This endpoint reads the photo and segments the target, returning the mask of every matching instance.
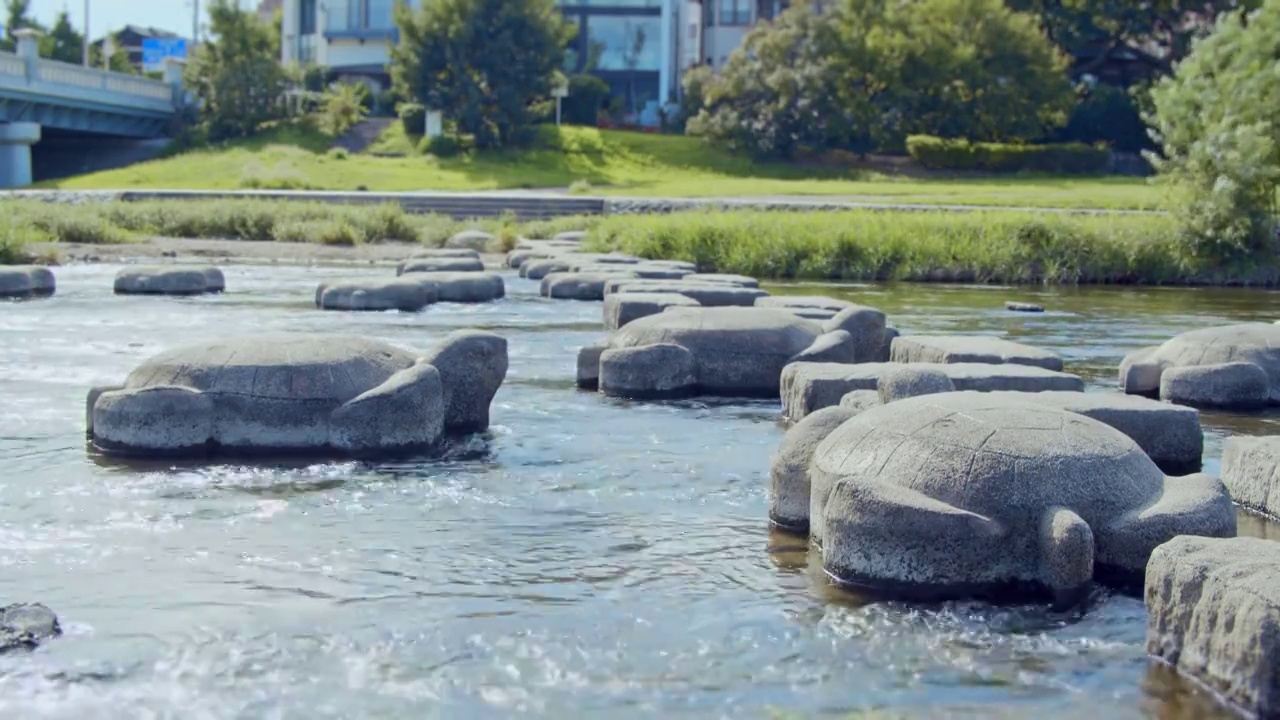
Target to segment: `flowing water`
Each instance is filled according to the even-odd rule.
[[[509,278],[507,300],[482,306],[435,306],[420,314],[330,314],[311,307],[316,281],[352,270],[237,266],[226,268],[229,294],[197,299],[114,297],[111,266],[59,268],[59,293],[52,299],[0,305],[0,602],[42,601],[60,613],[67,634],[33,653],[0,656],[0,717],[7,718],[637,717],[876,717],[999,716],[1199,718],[1221,714],[1200,691],[1145,659],[1142,600],[1101,592],[1087,614],[1059,616],[1031,606],[867,604],[829,587],[803,541],[770,532],[766,519],[768,462],[782,435],[776,402],[628,403],[574,390],[575,350],[601,335],[600,304],[542,300],[534,282]],[[410,348],[427,348],[452,328],[494,329],[510,342],[511,370],[495,401],[491,432],[454,445],[445,458],[379,463],[133,465],[98,457],[85,447],[83,397],[89,385],[115,382],[159,350],[215,335],[277,331],[358,332]],[[884,309],[904,331],[992,332],[1058,351],[1097,389],[1111,389],[1122,354],[1192,327],[1280,317],[1280,296],[1256,290],[1035,290],[899,285],[771,288],[776,292],[839,294]],[[1206,415],[1207,467],[1214,471],[1225,434],[1275,432],[1275,417]],[[1005,313],[1004,299],[1036,300],[1051,310],[1041,316]],[[1242,515],[1242,533],[1276,532],[1265,521]]]

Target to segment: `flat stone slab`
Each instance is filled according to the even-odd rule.
[[[0,298],[19,298],[52,296],[56,290],[56,280],[54,274],[49,268],[41,266],[23,265],[25,266],[0,266]]]
[[[488,272],[434,272],[432,273],[412,273],[405,276],[417,281],[434,285],[439,302],[467,303],[485,303],[505,297],[505,282],[499,274]]]
[[[1198,472],[1202,465],[1204,438],[1198,411],[1192,408],[1116,393],[1046,391],[1042,392],[996,392],[991,395],[1006,396],[1025,402],[1066,410],[1103,422],[1130,437],[1165,472],[1176,475]]]
[[[645,293],[675,293],[689,297],[705,307],[752,307],[757,299],[768,295],[767,291],[725,283],[702,283],[692,282],[687,279],[670,281],[613,279],[606,285],[605,294],[638,292]]]
[[[408,312],[415,312],[438,301],[438,289],[434,283],[417,279],[416,274],[405,277],[389,278],[356,278],[325,281],[317,286],[315,300],[317,307],[327,310],[360,311],[383,311],[396,310]]]
[[[862,363],[851,365],[832,363],[792,363],[783,370],[781,378],[781,395],[784,416],[791,422],[797,422],[818,409],[839,405],[843,396],[855,390],[877,390],[880,376],[903,365],[899,363]],[[929,364],[949,377],[957,390],[1038,392],[1051,391],[1084,392],[1084,381],[1078,376],[1025,365],[998,365],[979,363],[958,363],[954,364]]]
[[[604,298],[603,316],[605,328],[612,331],[638,319],[663,312],[667,307],[699,307],[697,300],[675,293],[620,293],[610,295]]]
[[[1256,538],[1216,539],[1186,535],[1172,539],[1154,550],[1146,569],[1145,600],[1147,612],[1146,651],[1167,663],[1174,669],[1201,682],[1251,716],[1270,718],[1280,716],[1280,542]]]
[[[826,312],[832,315],[846,308],[855,307],[854,303],[823,296],[771,296],[758,298],[754,304],[758,307],[767,307],[794,310],[813,310]]]
[[[1244,507],[1274,516],[1280,516],[1280,436],[1238,436],[1229,438],[1225,443],[1221,466],[1221,478],[1234,501]]]
[[[428,272],[479,272],[484,271],[485,267],[479,257],[428,257],[408,260],[399,264],[397,268],[397,274]]]
[[[114,289],[115,294],[143,294],[185,296],[223,292],[225,288],[225,279],[220,269],[211,267],[152,266],[136,266],[120,270],[115,278]]]
[[[815,448],[810,466],[810,532],[821,545],[824,570],[836,581],[896,597],[928,600],[973,597],[1002,601],[1048,596],[1060,607],[1086,599],[1092,583],[1140,584],[1152,551],[1177,535],[1233,536],[1236,530],[1235,509],[1219,480],[1206,474],[1166,477],[1130,437],[1090,417],[999,393],[951,392],[914,397],[864,411],[840,425]]]
[[[1057,371],[1063,370],[1063,359],[1055,353],[995,337],[981,336],[964,336],[913,335],[897,337],[892,343],[890,358],[891,362],[912,363],[974,363],[1027,365]]]
[[[479,252],[473,249],[465,248],[426,248],[412,253],[407,259],[412,260],[428,258],[434,259],[441,258],[468,258],[481,259]]]
[[[685,279],[691,282],[710,283],[719,283],[737,285],[742,287],[759,288],[759,283],[758,279],[748,276],[735,274],[713,273],[696,273],[685,277]]]
[[[619,277],[635,277],[628,270],[587,272],[557,272],[546,275],[541,282],[540,294],[547,298],[587,301],[600,301],[604,299],[604,286],[607,281]],[[616,267],[632,267],[630,266],[612,266]]]

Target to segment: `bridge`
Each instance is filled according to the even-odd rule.
[[[109,72],[41,58],[38,54],[39,32],[31,30],[19,30],[14,33],[17,39],[17,53],[0,53],[0,187],[20,187],[32,183],[32,146],[50,131],[52,135],[132,139],[154,138],[165,134],[183,99],[180,61],[169,61],[163,82],[125,73]]]

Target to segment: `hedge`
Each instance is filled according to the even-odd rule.
[[[910,156],[926,168],[940,170],[979,171],[1010,173],[1024,171],[1069,174],[1103,173],[1110,159],[1110,151],[1105,147],[1074,143],[1029,145],[975,142],[959,139],[948,139],[925,135],[912,135],[907,140],[907,150]]]

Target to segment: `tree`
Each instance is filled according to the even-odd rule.
[[[832,16],[821,15],[807,2],[798,2],[772,22],[759,24],[748,33],[741,47],[734,51],[718,76],[708,78],[702,71],[687,78],[700,93],[702,108],[687,122],[687,130],[731,150],[768,158],[791,158],[803,147],[820,148],[839,143],[848,133],[851,117],[857,110],[840,104],[835,97],[838,80],[836,57],[842,51]]]
[[[1109,62],[1121,57],[1137,59],[1151,76],[1163,76],[1172,72],[1175,65],[1190,49],[1193,39],[1204,34],[1218,16],[1235,11],[1255,9],[1261,0],[1006,0],[1011,8],[1038,16],[1051,39],[1065,52],[1080,58],[1074,69],[1076,75],[1095,73]]]
[[[17,30],[26,28],[43,29],[39,24],[30,17],[29,10],[30,0],[6,0],[5,5],[6,17],[4,27],[5,32],[3,38],[0,42],[0,50],[12,52],[16,49],[16,39],[13,33]]]
[[[110,35],[110,42],[112,53],[109,59],[107,69],[114,72],[137,74],[138,70],[129,60],[128,55],[115,35]],[[90,66],[99,69],[104,69],[103,56],[103,46],[106,39],[104,36],[104,41],[90,44]]]
[[[460,134],[471,135],[477,148],[494,148],[523,141],[534,116],[529,107],[536,101],[548,97],[565,58],[565,48],[574,31],[551,0],[432,0],[415,12],[403,4],[397,6],[396,17],[401,39],[392,52],[392,77],[401,96],[438,110],[455,123]]]
[[[1175,188],[1175,211],[1182,220],[1190,251],[1199,257],[1229,260],[1260,254],[1269,262],[1274,254],[1276,192],[1280,184],[1280,126],[1273,113],[1280,100],[1280,75],[1261,68],[1272,68],[1280,54],[1280,0],[1265,0],[1260,9],[1246,17],[1240,13],[1221,15],[1212,34],[1194,44],[1191,54],[1178,66],[1175,74],[1158,82],[1152,91],[1153,128],[1162,147],[1163,157],[1151,157],[1163,177]]]
[[[44,57],[64,62],[79,64],[83,62],[84,36],[73,28],[70,23],[67,11],[63,10],[59,13],[51,30],[40,39],[40,54]]]
[[[253,135],[264,122],[281,117],[283,112],[281,100],[286,87],[286,77],[275,52],[271,29],[252,12],[239,9],[233,0],[212,0],[209,10],[211,40],[200,45],[187,71],[187,84],[201,102],[201,126],[212,141]]]
[[[846,22],[841,40],[856,44],[865,35],[867,54],[850,65],[855,79],[876,78],[877,91],[891,99],[889,117],[899,137],[918,133],[980,141],[1029,141],[1064,123],[1075,97],[1066,75],[1067,59],[1047,38],[1032,15],[1010,11],[1001,0],[921,0],[909,3],[887,3],[881,24],[869,26],[864,22]],[[861,5],[860,0],[849,0],[848,5]]]

